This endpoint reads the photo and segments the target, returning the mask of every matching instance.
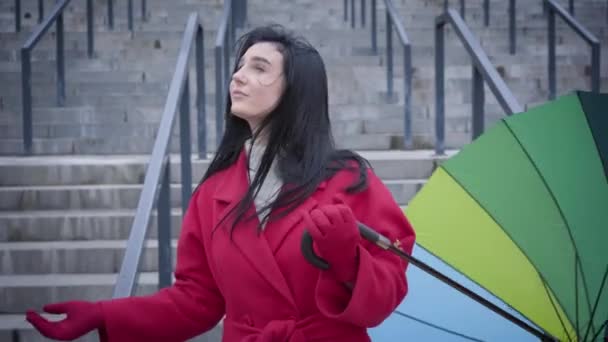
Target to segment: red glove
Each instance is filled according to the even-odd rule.
[[[50,304],[43,307],[44,312],[55,314],[67,314],[67,318],[61,321],[53,322],[47,320],[33,310],[28,310],[26,314],[26,318],[40,333],[46,337],[58,340],[73,340],[95,329],[102,329],[104,326],[104,320],[101,305],[100,303],[96,303],[84,301],[72,301],[60,303]]]
[[[343,204],[322,205],[307,213],[303,213],[303,218],[307,229],[313,240],[313,247],[320,257],[326,260],[330,266],[330,270],[337,279],[345,283],[354,283],[358,267],[357,263],[358,253],[357,246],[361,239],[356,220],[350,208]]]

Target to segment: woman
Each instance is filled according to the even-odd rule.
[[[365,160],[353,152],[336,150],[331,136],[326,72],[320,54],[301,38],[296,38],[277,26],[256,28],[241,38],[227,101],[226,131],[216,154],[201,182],[194,192],[184,219],[179,242],[174,285],[150,296],[117,299],[93,303],[78,301],[48,305],[43,309],[51,313],[67,313],[67,319],[52,324],[31,310],[26,317],[43,335],[57,339],[70,340],[97,328],[103,341],[182,341],[212,329],[225,315],[223,341],[295,341],[370,341],[366,328],[380,324],[403,299],[407,291],[405,275],[406,263],[397,257],[361,239],[356,222],[361,221],[398,243],[410,254],[414,241],[414,231],[388,190],[372,171]],[[314,251],[330,264],[328,271],[313,267],[300,252],[301,237],[306,229],[312,235]]]

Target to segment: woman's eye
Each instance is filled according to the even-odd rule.
[[[261,72],[265,71],[263,67],[259,66],[255,66],[254,68],[256,71],[260,71]]]

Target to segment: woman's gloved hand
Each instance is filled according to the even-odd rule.
[[[313,248],[317,254],[328,262],[330,268],[329,269],[338,280],[348,284],[354,283],[356,276],[358,266],[357,262],[358,244],[361,239],[356,220],[350,208],[338,200],[334,200],[335,204],[323,205],[302,214],[306,227],[313,240]]]
[[[103,329],[104,325],[104,321],[101,304],[97,302],[77,301],[71,301],[46,305],[42,308],[44,312],[55,314],[66,314],[67,316],[64,320],[53,322],[46,319],[39,314],[32,310],[28,310],[26,314],[26,318],[40,333],[46,337],[58,340],[73,340],[95,329]]]

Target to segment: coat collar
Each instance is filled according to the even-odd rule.
[[[301,206],[279,220],[269,222],[263,235],[258,233],[257,226],[259,222],[257,218],[241,222],[239,227],[234,230],[232,238],[236,247],[253,266],[263,278],[295,307],[295,302],[284,277],[279,267],[265,234],[268,230],[272,229],[273,240],[278,241],[277,248],[289,233],[301,219],[300,210],[310,210],[316,206],[316,200],[312,197],[304,202]],[[249,185],[246,153],[243,149],[235,163],[225,170],[218,182],[213,197],[223,208],[219,217],[224,217],[245,195]],[[253,203],[245,215],[254,214],[255,207]],[[318,186],[322,189],[327,185],[325,180]]]

